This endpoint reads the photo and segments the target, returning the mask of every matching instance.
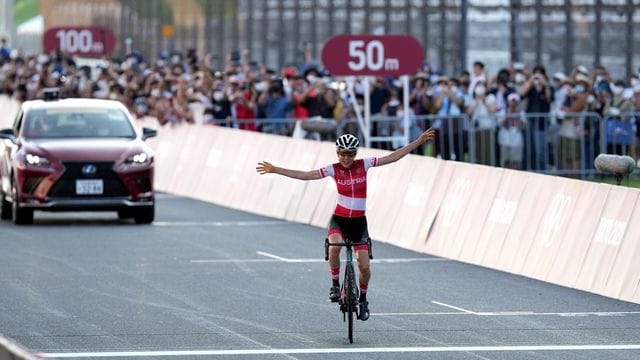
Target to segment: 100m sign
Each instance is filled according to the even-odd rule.
[[[107,55],[112,51],[115,45],[115,38],[112,32],[107,29],[95,26],[88,26],[84,27],[58,27],[49,29],[43,38],[45,52],[50,52],[54,50],[58,50],[66,54],[90,57],[95,57]]]

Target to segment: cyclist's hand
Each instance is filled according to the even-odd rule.
[[[261,162],[260,161],[256,167],[257,172],[261,174],[272,173],[274,172],[274,167],[271,163],[264,161]]]
[[[420,139],[421,143],[424,143],[435,138],[435,130],[431,128],[428,129],[420,135]]]

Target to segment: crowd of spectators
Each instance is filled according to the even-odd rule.
[[[599,139],[599,127],[590,123],[580,114],[596,114],[601,118],[616,122],[615,134],[606,133],[607,139],[625,132],[614,144],[613,152],[622,151],[638,158],[635,147],[640,131],[636,112],[640,112],[640,81],[638,73],[629,79],[614,79],[602,65],[589,70],[579,65],[570,74],[558,73],[548,74],[544,66],[529,67],[521,63],[512,63],[492,75],[487,72],[482,62],[477,61],[470,71],[444,75],[427,62],[410,78],[409,108],[404,109],[400,79],[380,77],[372,79],[370,87],[370,111],[374,120],[373,136],[394,136],[404,132],[402,118],[406,111],[411,115],[410,139],[414,138],[429,125],[439,130],[434,155],[447,159],[460,160],[465,152],[473,152],[474,162],[522,169],[545,170],[550,164],[567,169],[580,168],[580,152],[586,138]],[[272,70],[253,60],[248,52],[231,52],[219,63],[209,55],[201,57],[192,48],[184,53],[163,51],[153,60],[135,51],[122,59],[101,60],[94,64],[57,52],[27,56],[11,50],[4,41],[0,50],[0,92],[21,101],[41,97],[44,87],[59,87],[63,97],[90,97],[119,100],[137,117],[154,116],[162,127],[186,123],[201,123],[290,136],[304,134],[299,125],[308,119],[332,119],[341,132],[357,133],[356,110],[362,111],[364,87],[360,80],[354,86],[355,99],[350,96],[344,79],[331,76],[307,52],[298,64]],[[375,147],[391,149],[401,146],[402,141],[374,142]],[[334,132],[321,135],[327,138],[338,135]]]

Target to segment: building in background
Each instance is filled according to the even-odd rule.
[[[163,0],[147,1],[125,0],[39,0],[45,28],[64,25],[98,25],[109,28],[116,36],[117,43],[112,56],[123,56],[127,51],[125,39],[130,39],[130,46],[152,56],[163,50],[195,48],[199,53],[212,53],[222,62],[224,55],[236,50],[248,50],[252,58],[273,67],[282,66],[300,61],[302,52],[308,48],[317,59],[324,42],[334,34],[410,34],[422,42],[429,62],[446,73],[455,73],[468,68],[474,60],[483,60],[492,72],[510,62],[522,62],[529,65],[543,63],[549,71],[569,72],[577,65],[592,66],[603,63],[614,75],[629,77],[640,65],[640,36],[633,26],[640,21],[640,0],[438,0],[327,0],[323,1],[301,0]],[[13,0],[0,0],[2,5]]]

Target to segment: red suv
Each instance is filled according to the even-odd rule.
[[[156,135],[156,131],[148,128],[137,131],[133,118],[124,105],[116,101],[89,99],[59,99],[27,101],[23,103],[11,129],[0,130],[0,138],[4,138],[4,144],[0,146],[1,153],[0,162],[0,218],[11,219],[17,224],[32,224],[34,210],[51,211],[116,211],[121,219],[134,218],[136,223],[151,223],[154,219],[155,200],[153,186],[154,160],[153,151],[142,141]]]

